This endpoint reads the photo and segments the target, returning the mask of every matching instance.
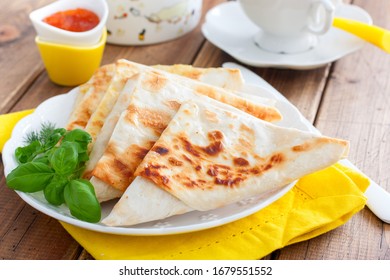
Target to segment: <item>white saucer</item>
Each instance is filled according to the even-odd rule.
[[[213,8],[207,13],[205,22],[202,26],[202,33],[210,42],[241,62],[251,66],[262,67],[284,68],[297,69],[311,69],[320,67],[338,59],[361,48],[366,43],[362,39],[336,28],[332,28],[328,33],[321,37],[317,46],[310,50],[302,53],[294,54],[281,54],[268,52],[255,45],[253,38],[259,29],[245,15],[237,2],[228,2],[219,5]],[[361,8],[353,5],[342,4],[337,7],[335,14],[337,17],[341,17],[353,19],[370,24],[372,24],[372,20],[369,14]]]

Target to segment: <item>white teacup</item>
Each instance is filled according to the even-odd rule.
[[[238,0],[244,12],[252,22],[260,28],[254,39],[258,46],[270,52],[283,53],[295,53],[307,51],[315,46],[318,42],[318,37],[326,33],[331,28],[335,8],[331,0]]]

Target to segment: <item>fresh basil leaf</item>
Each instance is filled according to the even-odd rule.
[[[85,131],[81,129],[74,129],[74,130],[67,132],[64,136],[62,140],[62,142],[72,142],[76,144],[77,144],[77,149],[79,156],[79,162],[81,163],[85,162],[89,160],[88,151],[88,145],[92,140],[90,134]]]
[[[76,168],[78,164],[78,156],[77,147],[75,143],[69,142],[65,142],[60,145],[55,151],[52,155],[50,159],[50,162],[52,166],[57,173],[61,175],[64,175],[72,173]]]
[[[63,136],[66,132],[66,129],[62,128],[57,128],[59,129],[54,129],[50,135],[46,136],[44,144],[45,149],[49,149],[55,146]]]
[[[58,133],[62,135],[62,136],[66,134],[67,132],[68,131],[64,128],[58,128],[56,129],[52,132],[57,133]]]
[[[72,142],[76,144],[77,144],[77,149],[79,154],[84,153],[88,152],[87,151],[88,145],[88,143],[80,142]]]
[[[92,140],[92,138],[89,133],[81,129],[75,129],[68,132],[64,135],[63,142],[75,142],[87,144],[91,142]]]
[[[48,158],[49,162],[51,162],[53,155],[56,151],[57,149],[58,151],[58,147],[54,147],[48,150],[44,153],[44,156]]]
[[[64,197],[64,189],[66,185],[68,182],[67,178],[61,176],[55,175],[50,182],[44,189],[44,195],[46,199],[50,204],[55,205],[57,206],[62,204],[65,202]]]
[[[40,142],[36,140],[36,141],[31,142],[29,145],[22,147],[18,147],[15,151],[15,156],[19,164],[20,163],[25,163],[31,161],[37,154],[41,152],[42,148]]]
[[[70,181],[65,187],[64,190],[64,198],[67,205],[72,215],[77,218],[84,221],[95,223],[100,221],[101,217],[101,208],[100,204],[97,199],[92,184],[88,180],[80,179]]]
[[[89,156],[87,152],[82,152],[84,153],[79,153],[78,159],[79,157],[79,162],[87,162],[89,160]]]
[[[54,170],[47,165],[43,163],[39,162],[29,162],[20,165],[16,168],[10,172],[6,178],[6,182],[9,187],[15,190],[17,190],[30,193],[39,191],[44,189],[50,182],[54,175]]]
[[[38,162],[43,163],[47,165],[51,165],[50,164],[49,160],[47,156],[43,154],[37,156],[31,161],[34,162]]]

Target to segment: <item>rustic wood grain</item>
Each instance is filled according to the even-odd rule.
[[[366,174],[390,191],[389,169],[390,153],[390,113],[389,109],[390,98],[388,94],[390,90],[389,76],[390,64],[390,56],[374,46],[368,45],[359,51],[339,60],[335,65],[323,96],[322,102],[315,120],[315,125],[325,134],[350,140],[351,146],[349,158],[354,163]],[[366,208],[344,225],[326,234],[309,241],[294,245],[282,250],[279,255],[280,259],[390,259],[389,225],[385,225]],[[390,9],[390,2],[383,0],[379,1],[354,1],[355,5],[361,6],[369,12],[377,25],[390,29],[390,18],[383,13]]]
[[[65,233],[62,227],[57,221],[34,209],[22,201],[16,193],[5,186],[5,180],[3,170],[2,161],[0,167],[0,224],[0,259],[75,259],[80,253],[81,249],[77,242],[74,241],[69,234]]]
[[[259,75],[274,87],[287,98],[288,98],[290,102],[296,106],[309,121],[313,122],[326,84],[330,66],[330,64],[318,69],[301,71],[286,69],[276,69],[245,66]],[[239,62],[226,53],[222,52],[215,46],[208,42],[206,42],[199,53],[193,64],[200,67],[221,67],[222,63],[231,61],[240,64]]]
[[[44,69],[41,59],[34,41],[36,34],[34,29],[28,16],[31,11],[43,6],[52,1],[49,0],[33,0],[29,1],[21,0],[16,0],[12,1],[0,1],[0,17],[0,82],[0,113],[8,112],[12,107],[24,93],[28,87]]]

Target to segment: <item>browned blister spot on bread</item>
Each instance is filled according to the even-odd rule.
[[[136,119],[143,124],[142,125],[153,130],[157,136],[160,136],[163,131],[171,119],[170,114],[160,110],[141,108],[136,107],[131,104],[126,111],[125,116],[127,122],[134,123],[135,118]]]
[[[152,179],[158,186],[162,186],[169,189],[169,178],[166,176],[160,174],[159,170],[162,168],[167,168],[163,166],[156,164],[149,164],[145,166],[144,167],[139,173],[137,171],[137,176],[141,176],[143,177]]]
[[[168,108],[172,109],[170,110],[178,111],[181,105],[180,103],[174,100],[169,100],[163,103],[166,104]]]
[[[168,153],[169,151],[170,150],[166,148],[161,146],[154,146],[152,150],[161,155],[164,155]]]
[[[223,134],[219,131],[208,132],[208,138],[210,142],[210,144],[206,146],[200,146],[192,144],[190,140],[185,136],[179,136],[179,140],[180,140],[184,149],[192,155],[196,157],[200,157],[202,153],[203,154],[206,154],[210,156],[216,156],[220,153],[223,152],[224,148],[222,141],[223,139]]]
[[[115,144],[110,143],[106,149],[105,153],[103,157],[98,163],[92,172],[93,176],[94,176],[115,188],[123,191],[127,188],[134,178],[135,166],[138,166],[142,161],[152,146],[153,143],[145,143],[146,146],[142,147],[137,145],[132,145],[127,149],[123,152],[117,151]]]
[[[144,88],[153,92],[157,92],[161,91],[162,87],[163,89],[167,83],[167,78],[160,74],[155,72],[150,73],[152,74],[147,75],[147,76],[144,80],[143,86]]]
[[[202,95],[204,95],[214,99],[218,99],[219,101],[224,102],[225,99],[227,99],[223,97],[225,96],[221,96],[221,98],[217,98],[222,94],[218,94],[212,87],[205,85],[198,85],[195,90],[196,90],[196,92]]]
[[[267,121],[278,121],[282,119],[282,117],[279,111],[273,107],[265,106],[259,104],[255,104],[239,96],[235,96],[228,98],[224,95],[209,86],[204,85],[200,85],[196,87],[196,92],[202,95],[204,95],[235,107],[260,119]],[[225,112],[228,114],[230,112]]]
[[[324,137],[326,138],[317,138],[310,140],[307,141],[299,145],[294,146],[290,149],[294,152],[306,152],[310,150],[318,148],[320,146],[325,144],[338,142],[339,143],[347,148],[349,144],[348,141],[337,139],[330,138]]]
[[[209,171],[207,174],[215,178],[214,183],[218,185],[223,185],[229,187],[236,187],[242,182],[246,180],[252,176],[259,176],[265,172],[283,163],[284,159],[283,154],[275,154],[270,157],[264,162],[257,162],[255,165],[251,166],[247,160],[242,158],[237,158],[233,159],[235,165],[231,166],[223,166],[214,164],[209,166]]]
[[[292,151],[297,152],[302,152],[310,150],[312,147],[313,146],[309,143],[307,142],[305,143],[291,147]]]
[[[174,157],[170,157],[169,156],[168,161],[172,166],[182,166],[183,164],[183,162]]]
[[[219,122],[219,120],[216,113],[213,112],[208,110],[206,110],[204,111],[206,119],[210,122],[217,123]]]
[[[249,163],[246,159],[242,158],[234,158],[233,161],[234,165],[239,166],[248,166],[249,164]]]
[[[183,76],[187,76],[185,77],[189,78],[196,80],[199,80],[201,75],[202,75],[202,71],[201,71],[198,69],[192,67],[188,69],[185,69],[179,73]]]

